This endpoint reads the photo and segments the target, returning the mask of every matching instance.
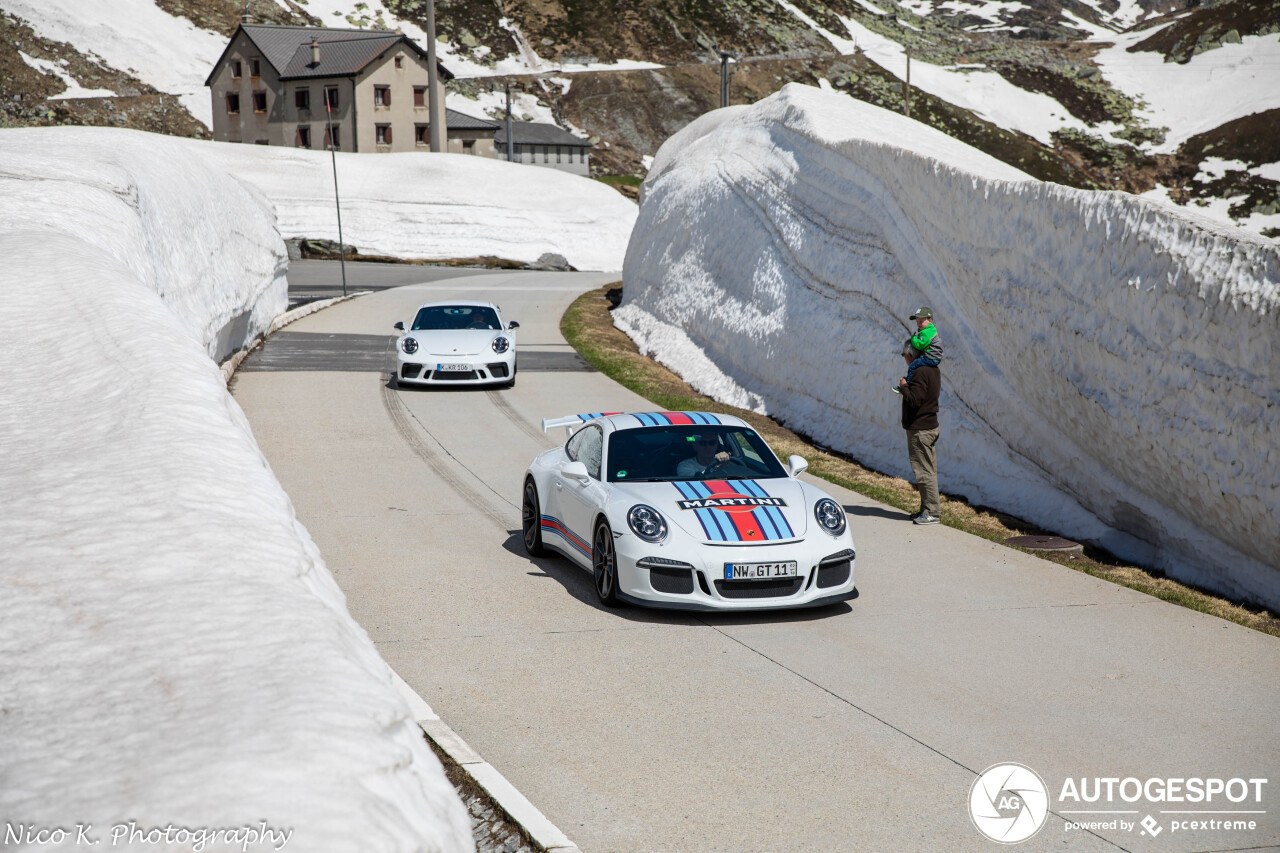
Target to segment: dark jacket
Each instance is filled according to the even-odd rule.
[[[938,403],[941,385],[939,367],[923,365],[916,368],[909,383],[901,389],[902,395],[902,427],[908,430],[929,430],[938,428]]]

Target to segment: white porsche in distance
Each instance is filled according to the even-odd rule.
[[[563,446],[538,455],[527,470],[523,488],[522,526],[525,549],[535,557],[550,548],[593,572],[597,597],[611,608],[623,602],[653,607],[700,610],[750,610],[820,606],[854,598],[854,545],[842,507],[824,492],[795,478],[808,465],[800,456],[792,456],[786,469],[750,425],[736,417],[696,412],[593,413],[543,421],[543,430],[564,426],[573,433]]]
[[[519,322],[503,323],[498,306],[488,302],[457,300],[428,303],[420,306],[408,330],[400,321],[394,325],[402,334],[396,346],[398,358],[396,378],[399,385],[476,384],[503,384],[509,387],[514,385],[517,371],[515,329],[519,328]]]

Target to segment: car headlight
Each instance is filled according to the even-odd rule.
[[[664,539],[667,534],[667,526],[664,518],[658,511],[648,505],[636,505],[630,509],[627,518],[630,529],[639,537],[645,541],[655,543]]]
[[[842,508],[833,500],[829,498],[822,498],[814,505],[814,515],[821,528],[826,532],[834,536],[840,536],[846,529],[846,519]]]
[[[419,345],[416,339],[409,337],[404,337],[401,341],[401,349],[407,354],[413,354],[419,349]]]
[[[505,337],[499,336],[492,341],[491,346],[494,352],[499,354],[504,353],[510,348],[510,340]]]

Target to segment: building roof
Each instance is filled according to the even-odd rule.
[[[530,122],[512,121],[513,144],[564,145],[582,147],[591,147],[589,140],[574,135],[552,124]],[[505,122],[500,122],[495,137],[495,145],[506,145],[506,138]]]
[[[428,54],[411,39],[401,33],[385,30],[374,30],[241,24],[206,80],[205,85],[211,85],[214,72],[220,67],[228,49],[238,33],[242,30],[282,79],[353,76],[394,45],[404,42],[425,60]],[[310,45],[313,39],[320,44],[320,64],[312,66]],[[438,61],[437,68],[447,81],[455,76]]]
[[[495,130],[499,127],[500,122],[493,120],[477,118],[451,109],[446,108],[446,125],[449,130]]]

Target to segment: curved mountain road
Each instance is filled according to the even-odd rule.
[[[916,528],[898,511],[827,485],[848,508],[856,543],[859,599],[824,610],[756,615],[693,614],[598,607],[588,575],[560,558],[529,560],[520,544],[521,473],[533,455],[563,439],[563,431],[541,434],[540,419],[585,411],[648,410],[653,406],[583,366],[558,333],[559,316],[576,295],[610,279],[594,274],[494,273],[395,287],[327,309],[297,322],[244,363],[232,386],[265,454],[348,597],[348,606],[390,664],[461,735],[585,851],[992,850],[968,818],[967,799],[977,773],[1000,761],[1023,762],[1045,778],[1054,814],[1023,849],[1191,851],[1280,845],[1280,641],[1053,565],[943,527]],[[519,380],[513,390],[395,390],[387,380],[393,322],[410,318],[418,303],[451,296],[492,299],[521,324]],[[1128,777],[1268,778],[1261,805],[1060,804],[1065,778]],[[1066,820],[1116,819],[1066,811],[1115,808],[1130,822],[1165,809],[1244,809],[1260,810],[1254,831],[1140,833],[1141,829],[1066,830]]]

